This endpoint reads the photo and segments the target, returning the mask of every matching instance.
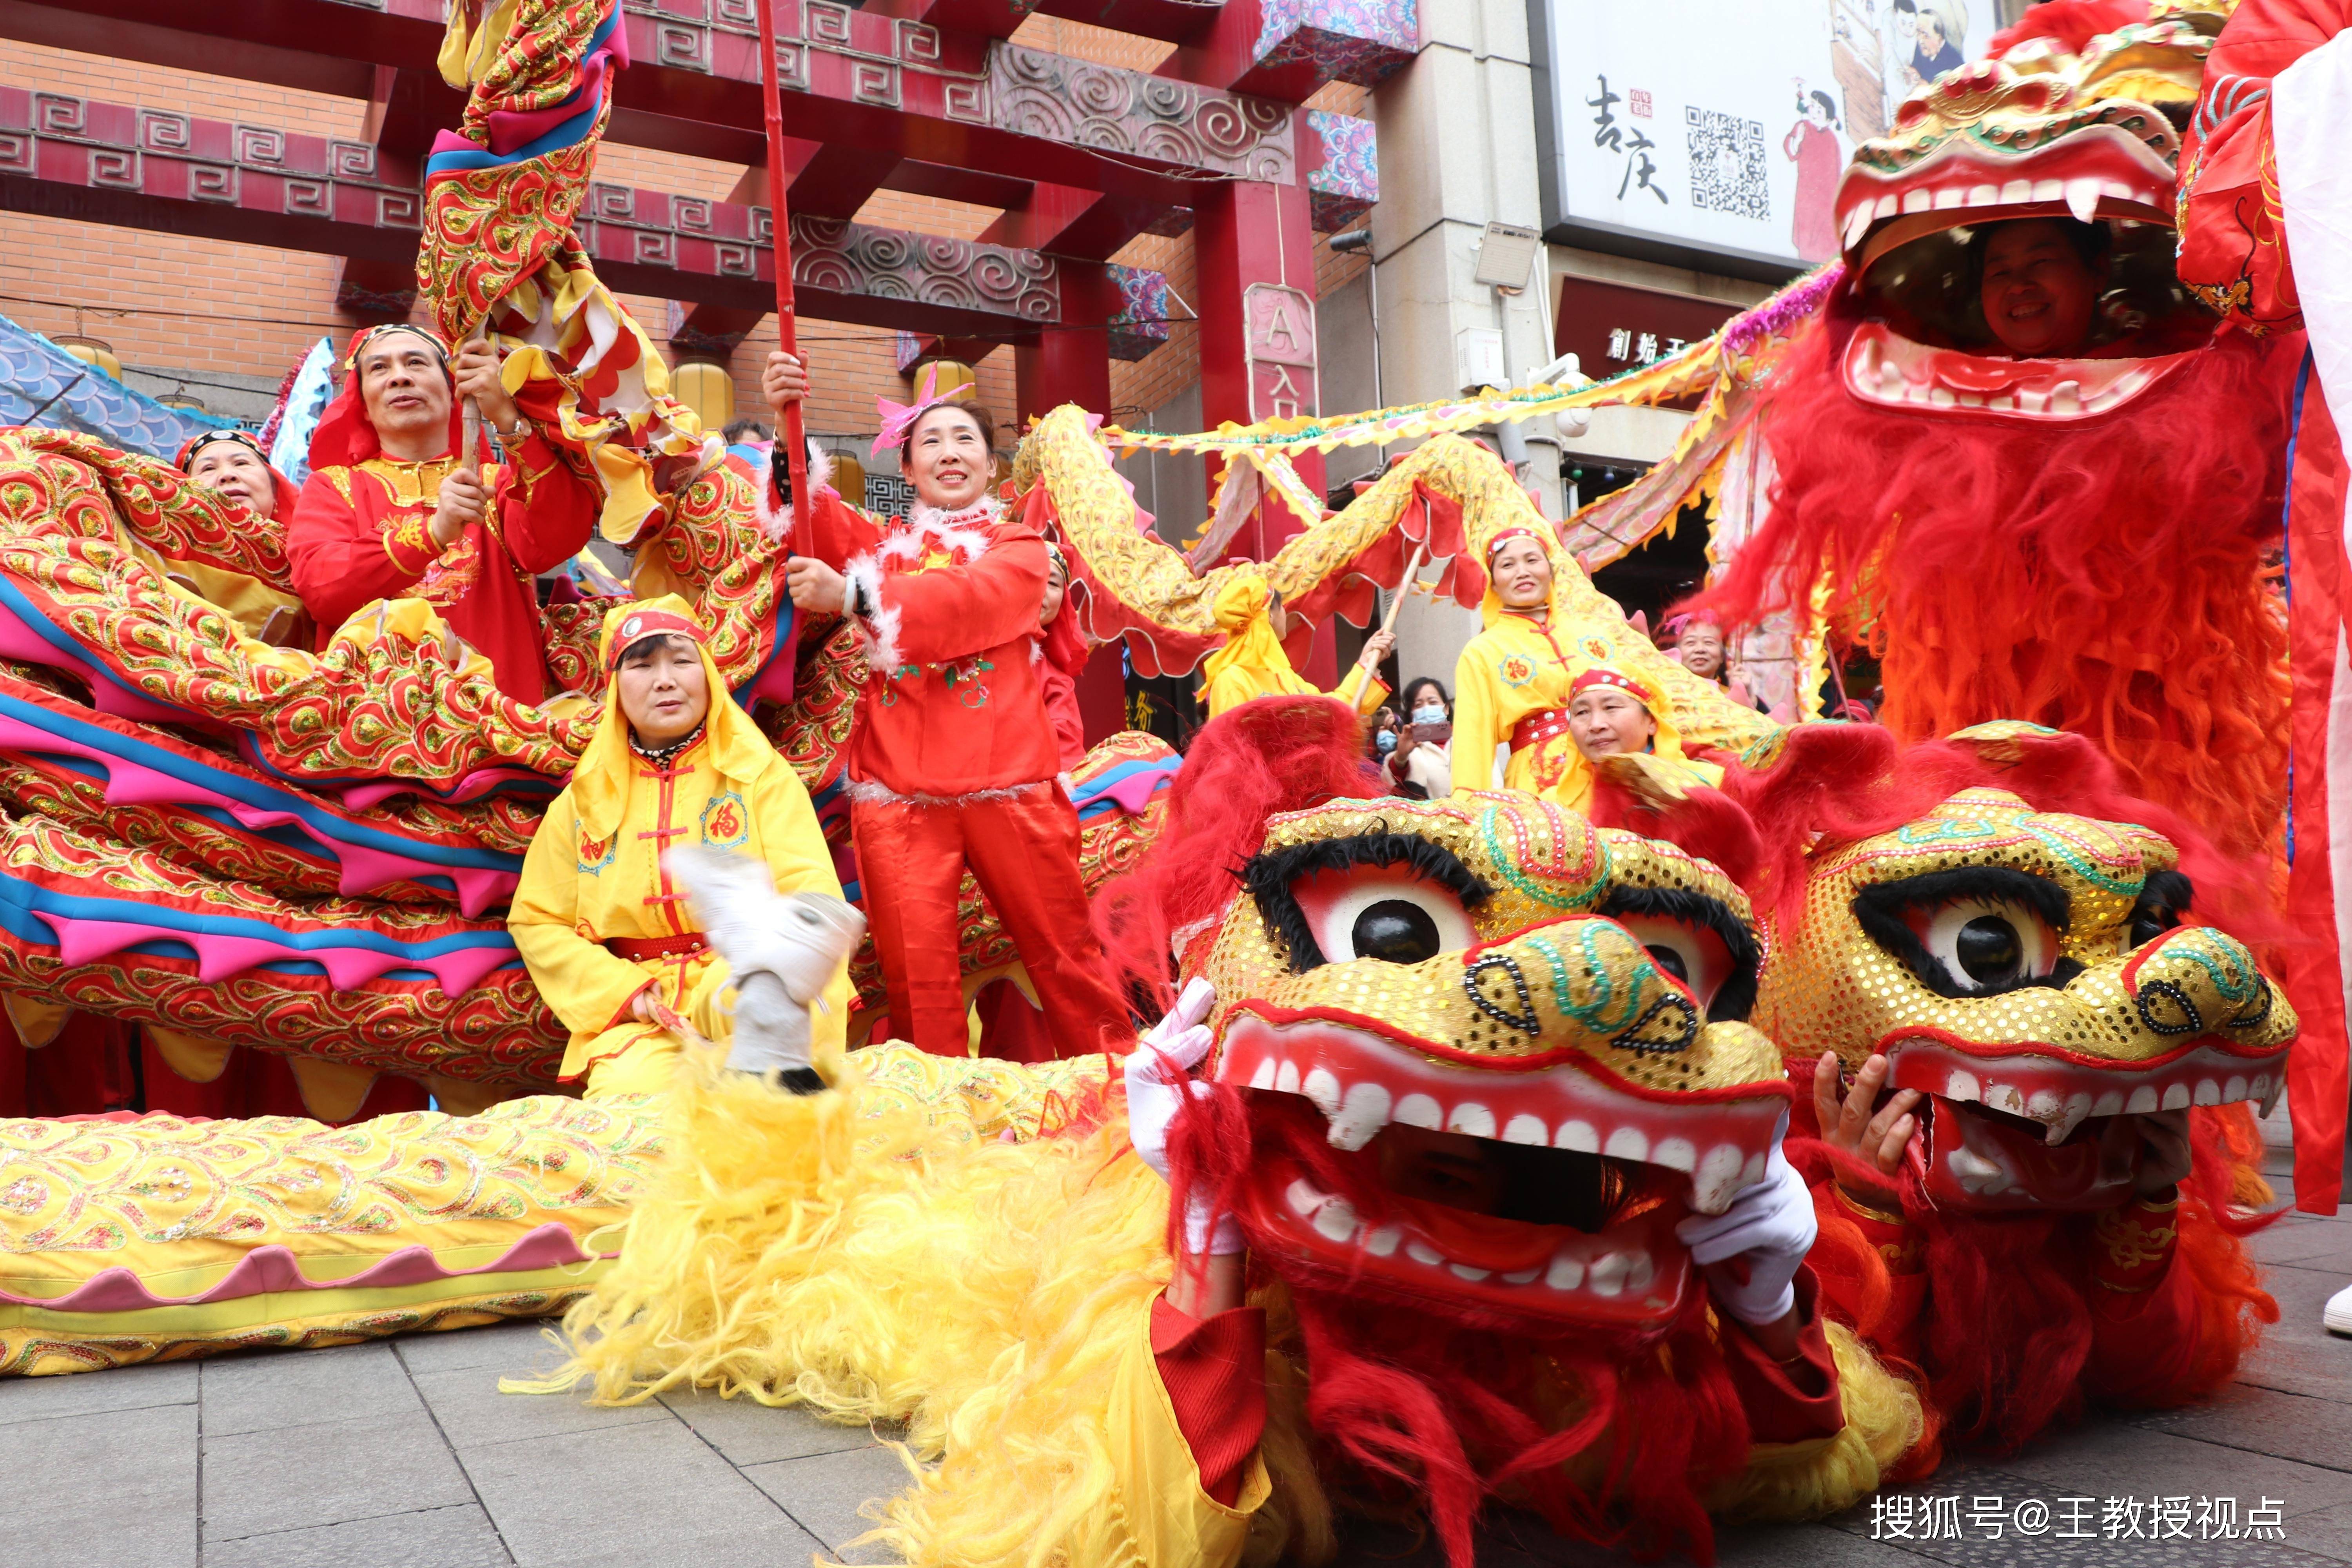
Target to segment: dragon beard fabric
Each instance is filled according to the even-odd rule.
[[[1744,624],[1791,605],[1800,585],[1827,581],[1832,626],[1862,626],[1883,653],[1885,722],[1907,740],[1935,737],[1993,719],[2026,720],[2092,737],[2119,763],[2130,789],[2187,813],[2239,855],[2266,847],[2279,820],[2286,748],[2284,614],[2262,585],[2264,552],[2280,525],[2284,388],[2293,356],[2235,333],[2225,336],[2114,416],[2045,426],[1991,417],[1880,409],[1849,395],[1836,368],[1846,334],[1832,321],[1794,350],[1767,431],[1779,470],[1769,517],[1710,597],[1715,609]]]

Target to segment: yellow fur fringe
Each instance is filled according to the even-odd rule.
[[[1071,1552],[1121,1495],[1108,1434],[1113,1377],[1168,1277],[1166,1185],[1128,1149],[1122,1118],[1092,1132],[1018,1142],[999,1140],[996,1108],[952,1092],[908,1097],[902,1084],[923,1066],[856,1052],[840,1090],[802,1098],[691,1061],[671,1094],[664,1141],[673,1153],[634,1210],[620,1259],[563,1321],[574,1358],[551,1380],[501,1384],[514,1392],[558,1393],[590,1380],[597,1403],[635,1403],[670,1387],[696,1385],[850,1424],[904,1423],[911,1488],[869,1510],[879,1527],[868,1537],[917,1564],[1084,1568]],[[1837,1439],[1759,1454],[1717,1505],[1741,1517],[1784,1519],[1831,1513],[1867,1493],[1920,1431],[1917,1400],[1843,1329],[1832,1326],[1848,1425]],[[1301,1370],[1276,1347],[1294,1337],[1285,1292],[1269,1289],[1268,1423],[1262,1448],[1274,1492],[1253,1522],[1247,1561],[1328,1561],[1335,1547],[1329,1505],[1315,1473]]]
[[[1710,1510],[1726,1519],[1780,1521],[1817,1519],[1844,1510],[1876,1489],[1881,1477],[1921,1437],[1924,1421],[1916,1393],[1908,1383],[1887,1371],[1849,1329],[1833,1321],[1825,1325],[1839,1375],[1839,1387],[1846,1425],[1836,1436],[1815,1443],[1758,1446],[1744,1474],[1710,1498]]]
[[[1113,1372],[1168,1277],[1165,1184],[1128,1151],[1122,1121],[1090,1134],[1015,1144],[894,1110],[869,1120],[871,1102],[853,1090],[800,1098],[706,1070],[680,1077],[665,1139],[679,1153],[636,1207],[620,1261],[565,1321],[575,1358],[551,1380],[513,1388],[551,1392],[592,1378],[597,1401],[626,1404],[688,1384],[851,1423],[904,1422],[910,1458],[941,1460],[883,1508],[875,1539],[917,1563],[1049,1565],[1115,1490],[1106,1422]]]

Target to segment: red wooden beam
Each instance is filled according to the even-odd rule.
[[[413,266],[423,205],[415,169],[367,144],[0,85],[0,209],[337,255],[389,267]],[[794,221],[794,279],[807,316],[938,333],[1022,342],[1060,318],[1060,280],[1054,262],[1033,252],[811,217]],[[579,231],[605,280],[617,290],[765,312],[773,300],[767,208],[595,184],[582,208]]]
[[[860,145],[932,163],[1006,173],[1125,195],[1174,208],[1191,205],[1194,181],[1205,176],[1291,183],[1302,178],[1290,116],[1285,104],[1073,59],[916,20],[855,10],[837,0],[802,0],[797,15],[781,17],[785,133],[811,140]],[[759,72],[751,0],[709,0],[709,18],[674,16],[652,0],[625,0],[632,67],[619,77],[611,134],[701,156],[758,163]],[[246,0],[201,14],[209,36],[302,54],[431,72],[442,36],[443,0]],[[184,27],[194,17],[182,0],[81,0],[49,9],[80,23],[76,48],[108,54],[114,23]],[[221,70],[239,74],[233,50]]]

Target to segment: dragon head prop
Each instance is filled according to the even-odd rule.
[[[1844,342],[1840,367],[1846,386],[1862,401],[1895,407],[1972,410],[2019,421],[2062,424],[2114,411],[2179,369],[2184,357],[2210,337],[2216,320],[2182,289],[2172,272],[2174,191],[2183,125],[2221,16],[2210,7],[2162,0],[2152,7],[2125,0],[2072,0],[2038,8],[1995,41],[1993,53],[1928,83],[1904,102],[1890,135],[1861,144],[1838,187],[1834,211],[1845,259],[1866,315]],[[2072,219],[2095,227],[2105,253],[2096,348],[2043,359],[2011,355],[1994,346],[1977,296],[1986,225],[2032,218]]]
[[[1672,845],[1604,829],[1526,795],[1493,794],[1424,802],[1345,799],[1272,817],[1223,919],[1190,942],[1182,966],[1217,987],[1212,1079],[1242,1091],[1253,1156],[1226,1195],[1257,1254],[1286,1278],[1551,1335],[1570,1325],[1657,1331],[1682,1317],[1695,1292],[1694,1268],[1673,1227],[1686,1213],[1719,1213],[1741,1186],[1759,1179],[1790,1094],[1776,1049],[1746,1023],[1761,957],[1747,900],[1722,869]]]
[[[2266,1110],[2283,1088],[2296,1016],[2241,939],[2196,919],[2199,888],[2181,869],[2183,827],[2163,830],[2109,816],[2166,817],[2101,786],[2111,772],[2089,767],[2066,789],[2063,768],[2019,766],[2016,777],[1965,755],[1971,741],[2009,756],[2039,749],[2083,759],[2088,744],[2020,725],[1986,726],[1941,749],[1941,776],[1911,775],[1932,803],[1863,831],[1811,835],[1785,818],[1774,829],[1814,841],[1800,882],[1769,913],[1774,955],[1760,982],[1755,1017],[1802,1075],[1827,1051],[1852,1071],[1875,1052],[1889,1059],[1889,1089],[1916,1089],[1927,1098],[1908,1158],[1930,1201],[1956,1211],[2105,1209],[2130,1197],[2141,1151],[2131,1118],[2157,1111],[2255,1101]]]

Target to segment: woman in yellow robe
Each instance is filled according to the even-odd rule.
[[[1496,532],[1486,544],[1489,586],[1481,608],[1486,629],[1465,647],[1457,662],[1453,757],[1455,791],[1493,788],[1497,747],[1508,748],[1499,785],[1544,797],[1580,815],[1590,815],[1595,774],[1592,755],[1640,750],[1604,721],[1589,720],[1583,743],[1574,731],[1570,706],[1604,707],[1629,697],[1649,714],[1651,732],[1645,756],[1684,784],[1719,784],[1721,768],[1685,758],[1668,703],[1654,683],[1606,665],[1613,649],[1599,637],[1582,638],[1560,622],[1557,574],[1550,555],[1532,529],[1508,528]]]
[[[1253,572],[1239,572],[1220,589],[1213,607],[1216,624],[1228,638],[1203,664],[1202,702],[1211,720],[1243,702],[1268,695],[1321,695],[1320,690],[1296,674],[1282,646],[1284,611],[1262,576]],[[1352,671],[1330,695],[1339,698],[1352,687],[1358,690],[1354,701],[1358,713],[1369,717],[1376,713],[1390,690],[1374,671],[1393,646],[1393,634],[1377,630],[1368,639],[1358,665],[1364,670],[1360,680]]]
[[[728,980],[727,964],[708,948],[680,891],[659,861],[671,845],[698,842],[765,861],[781,892],[811,891],[841,897],[840,885],[805,787],[729,694],[687,604],[672,595],[608,612],[600,649],[612,690],[608,715],[531,841],[509,918],[509,930],[540,992],[572,1035],[560,1076],[569,1082],[585,1077],[589,1100],[667,1089],[687,1028],[716,1043],[732,1032],[718,999]],[[851,993],[845,973],[835,976],[812,1025],[817,1059],[842,1049]]]

